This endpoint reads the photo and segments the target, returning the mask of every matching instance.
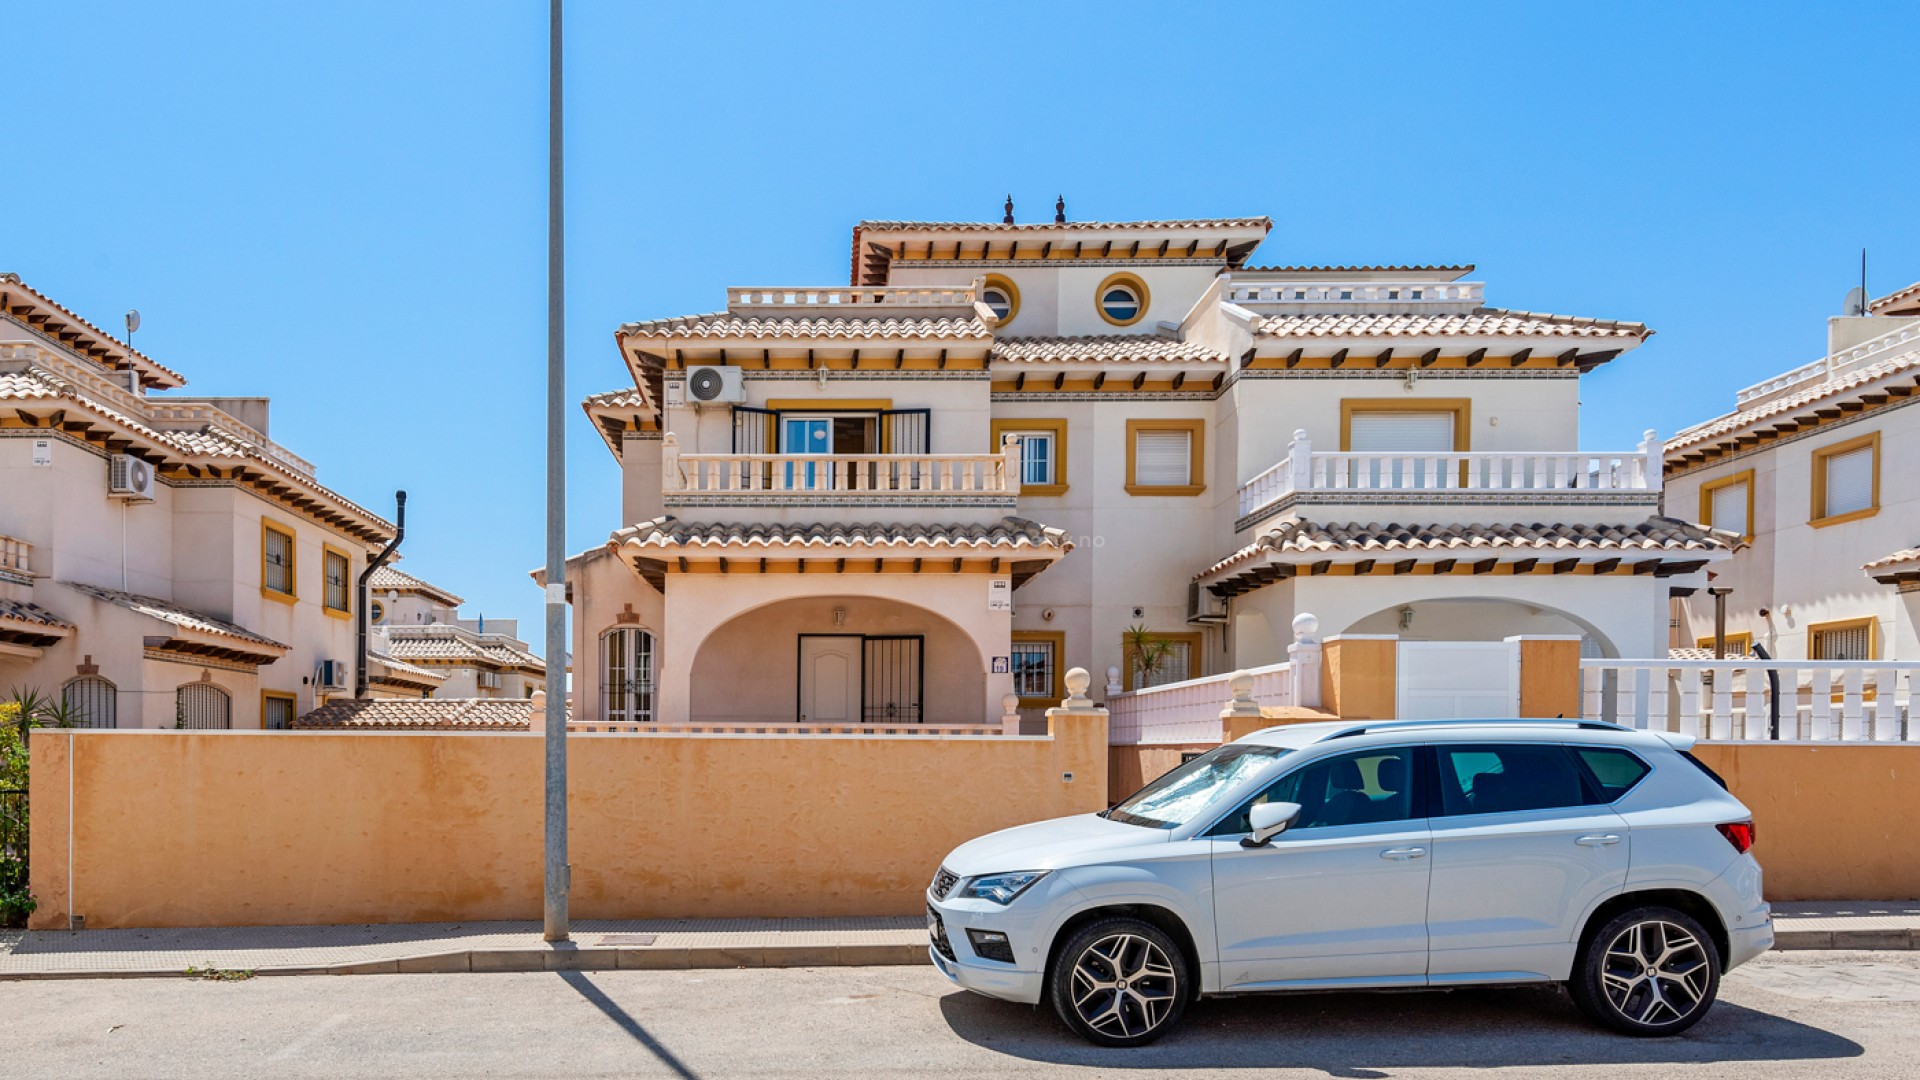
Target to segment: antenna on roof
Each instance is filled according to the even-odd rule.
[[[131,309],[125,314],[126,337],[126,343],[131,350],[134,331],[138,330],[141,324],[141,317],[137,309]]]
[[[1861,250],[1861,263],[1860,284],[1849,291],[1843,303],[1843,316],[1863,316],[1867,314],[1868,295],[1866,287],[1866,248]]]
[[[1055,215],[1054,220],[1056,224],[1064,224],[1066,220],[1064,197],[1063,195],[1059,195],[1056,200]]]
[[[1010,192],[1006,197],[1004,209],[1003,224],[1011,225],[1014,224],[1014,215],[1013,200]]]

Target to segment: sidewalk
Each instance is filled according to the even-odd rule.
[[[555,947],[542,942],[537,922],[511,922],[133,930],[0,932],[0,980],[67,978],[180,977],[191,967],[260,975],[433,973],[507,971],[899,965],[927,963],[927,929],[918,916],[826,919],[576,920],[571,942]],[[1920,949],[1920,902],[1835,902],[1775,903],[1776,949]]]

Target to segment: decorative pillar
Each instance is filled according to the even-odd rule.
[[[1654,429],[1645,429],[1639,450],[1643,458],[1643,468],[1645,472],[1645,485],[1647,490],[1657,492],[1663,490],[1664,442],[1659,439]]]
[[[1316,708],[1322,704],[1322,646],[1318,637],[1319,621],[1317,616],[1309,613],[1299,613],[1292,622],[1294,641],[1288,648],[1292,703],[1295,707]]]
[[[1289,490],[1297,492],[1311,490],[1311,464],[1312,446],[1307,432],[1303,429],[1296,429],[1293,433],[1289,446]]]
[[[1004,474],[1004,489],[1009,494],[1018,495],[1021,489],[1021,450],[1019,437],[1011,433],[1003,435],[1001,448],[1002,462],[1001,467]]]
[[[684,488],[684,477],[680,470],[677,435],[673,432],[666,432],[662,438],[661,457],[662,491],[678,491]]]
[[[1006,735],[1019,735],[1021,719],[1019,712],[1019,698],[1017,694],[1010,692],[1002,696],[1002,733]]]

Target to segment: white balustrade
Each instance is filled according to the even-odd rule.
[[[29,576],[33,575],[33,543],[7,536],[0,536],[0,572],[10,572],[18,575]]]
[[[1351,281],[1307,282],[1297,281],[1274,282],[1233,281],[1224,288],[1224,300],[1243,305],[1323,305],[1329,303],[1415,303],[1478,304],[1484,300],[1484,283],[1472,282],[1441,283],[1420,281],[1359,282]]]
[[[1661,485],[1661,444],[1650,431],[1639,450],[1621,453],[1553,452],[1375,453],[1313,451],[1303,432],[1296,432],[1288,457],[1239,487],[1239,515],[1245,517],[1296,492],[1475,492],[1491,494],[1562,492],[1573,496],[1606,492],[1657,492]]]
[[[969,307],[975,302],[976,292],[972,286],[890,286],[865,287],[737,287],[728,289],[728,310],[759,307],[852,307],[882,305],[897,307]]]
[[[1736,395],[1736,406],[1743,409],[1784,393],[1806,388],[1831,378],[1849,374],[1863,367],[1920,349],[1920,328],[1908,326],[1896,329],[1855,346],[1834,352],[1813,362],[1740,390]]]
[[[1220,743],[1223,739],[1222,712],[1232,701],[1229,672],[1108,695],[1106,703],[1110,716],[1110,742],[1115,745]],[[1283,663],[1247,670],[1253,678],[1252,699],[1261,706],[1294,705],[1290,664]]]
[[[1920,661],[1829,661],[1738,659],[1696,661],[1624,659],[1582,660],[1582,717],[1643,729],[1676,732],[1715,741],[1848,742],[1920,742],[1920,726],[1912,715],[1912,693]]]
[[[678,454],[663,463],[664,490],[669,493],[740,497],[744,500],[766,494],[835,495],[881,494],[936,499],[957,494],[1018,494],[1018,468],[1003,454],[847,455],[741,454]]]

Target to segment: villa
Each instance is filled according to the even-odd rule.
[[[1253,262],[1272,225],[1267,218],[1070,223],[1061,202],[1049,222],[1015,223],[1010,201],[999,223],[864,221],[853,228],[847,285],[728,288],[723,311],[626,323],[614,336],[631,384],[583,403],[622,469],[622,529],[567,564],[575,630],[572,716],[579,723],[901,725],[994,723],[1059,701],[1067,667],[1106,672],[1106,695],[1286,662],[1297,617],[1311,613],[1329,639],[1391,637],[1400,643],[1401,716],[1466,707],[1445,688],[1463,671],[1505,677],[1500,643],[1519,636],[1576,638],[1588,657],[1665,656],[1671,592],[1704,586],[1706,568],[1731,556],[1740,537],[1662,516],[1662,442],[1650,431],[1638,446],[1602,454],[1578,450],[1580,380],[1650,337],[1639,323],[1489,307],[1471,266],[1284,266]]]

